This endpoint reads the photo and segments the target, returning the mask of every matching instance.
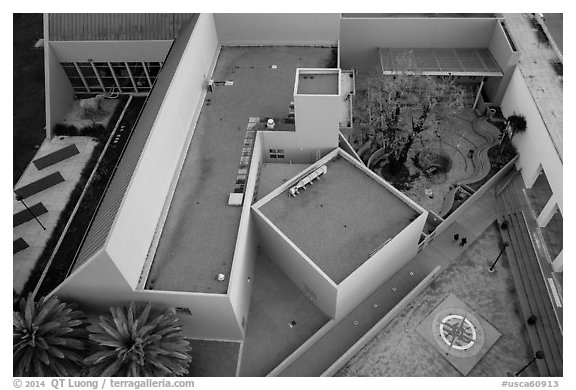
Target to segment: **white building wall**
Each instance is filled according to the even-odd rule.
[[[341,99],[339,95],[294,95],[296,132],[301,146],[313,149],[333,149],[338,147],[339,123],[341,104]]]
[[[193,131],[206,93],[205,80],[213,72],[219,48],[212,14],[201,14],[190,38],[161,107],[122,203],[107,242],[107,250],[132,287],[136,286],[145,260],[161,213],[189,133]]]
[[[240,325],[237,321],[232,304],[228,296],[224,294],[213,294],[178,292],[168,291],[146,290],[138,290],[133,296],[137,301],[150,302],[171,307],[188,308],[191,314],[184,314],[178,315],[184,324],[183,331],[187,337],[197,339],[223,340],[238,341],[243,340],[243,331]]]
[[[313,163],[315,160],[315,151],[305,144],[304,145],[296,132],[280,131],[264,131],[259,133],[263,135],[264,155],[264,162],[285,163],[299,163]],[[270,149],[279,149],[284,151],[284,159],[270,159]],[[321,150],[323,156],[332,150],[328,148],[327,150]]]
[[[337,287],[307,256],[286,238],[259,210],[253,209],[254,215],[259,236],[260,245],[264,251],[297,287],[305,294],[310,297],[312,293],[314,297],[311,301],[329,317],[334,318],[336,311]]]
[[[214,15],[219,41],[222,46],[261,45],[336,45],[339,38],[339,14],[327,14],[261,13],[219,13]]]
[[[258,176],[263,157],[262,138],[262,134],[257,131],[254,144],[249,174],[243,201],[242,212],[235,249],[228,290],[228,294],[236,315],[237,321],[244,332],[248,315],[251,291],[252,291],[255,261],[257,254],[257,234],[253,215],[251,210],[251,206],[258,180]]]
[[[383,283],[390,278],[411,260],[416,256],[418,248],[418,242],[428,214],[426,211],[404,229],[355,271],[351,274],[338,285],[338,294],[337,303],[336,320],[342,319],[359,304],[370,295]]]
[[[65,115],[72,107],[74,100],[74,89],[60,63],[54,54],[51,42],[47,42],[44,47],[45,63],[45,72],[46,126],[46,137],[50,139],[53,135],[53,129],[56,124],[64,119]]]
[[[517,167],[521,172],[525,185],[529,188],[533,185],[540,171],[540,164],[545,173],[561,213],[563,213],[563,164],[553,144],[543,120],[519,69],[516,69],[511,79],[501,104],[503,115],[507,117],[515,113],[525,115],[527,126],[525,133],[516,135],[512,141],[519,151],[519,158],[517,162]]]
[[[484,87],[491,103],[500,104],[500,103],[515,69],[520,57],[520,53],[512,47],[505,33],[501,23],[497,23],[494,28],[493,34],[488,47],[491,54],[503,73],[503,77],[489,77],[487,82]]]
[[[78,303],[85,309],[107,312],[109,306],[119,305],[131,299],[133,291],[124,277],[122,276],[117,267],[104,250],[101,250],[74,272],[61,284],[51,293],[61,298]]]
[[[168,291],[146,290],[136,290],[132,289],[115,264],[105,251],[101,251],[92,259],[63,282],[53,293],[59,297],[79,304],[82,309],[107,313],[110,306],[128,305],[131,301],[140,302],[151,302],[160,306],[190,309],[191,315],[179,314],[184,326],[183,331],[187,337],[202,339],[227,340],[241,340],[244,336],[240,325],[236,320],[233,308],[228,296],[224,294],[208,294]]]

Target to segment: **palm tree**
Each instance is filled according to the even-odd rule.
[[[88,331],[86,329],[87,324],[83,313],[75,309],[74,305],[62,302],[54,296],[48,299],[44,297],[35,303],[31,293],[27,299],[20,299],[20,312],[13,312],[13,376],[75,376],[80,371],[87,346]]]
[[[527,124],[526,119],[523,115],[514,113],[506,119],[506,127],[502,137],[501,142],[500,154],[502,154],[504,148],[509,144],[511,144],[513,137],[518,133],[525,132],[527,128]]]
[[[507,118],[507,127],[509,127],[512,134],[513,135],[526,131],[527,127],[527,125],[526,118],[522,115],[521,115],[514,113],[514,114]]]
[[[151,314],[151,304],[141,307],[132,302],[129,307],[110,307],[111,315],[100,316],[100,321],[90,335],[90,339],[98,344],[96,351],[85,359],[88,376],[124,376],[128,377],[151,376],[182,376],[188,372],[188,366],[191,361],[189,353],[191,349],[189,342],[185,339],[178,324],[179,320],[173,308]]]

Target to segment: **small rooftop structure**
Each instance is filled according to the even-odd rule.
[[[289,181],[271,194],[269,198],[262,199],[259,209],[280,231],[298,247],[337,285],[341,282],[420,215],[420,209],[412,205],[409,200],[391,186],[367,170],[361,168],[359,163],[338,149],[331,159],[320,167],[314,165]],[[306,188],[300,187],[297,196],[290,195],[290,189],[315,172],[320,168],[324,173],[313,181],[307,182]]]
[[[340,69],[298,69],[297,83],[295,90],[295,94],[300,95],[339,95],[339,87]]]

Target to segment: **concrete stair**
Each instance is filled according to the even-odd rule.
[[[526,205],[520,192],[519,183],[520,177],[516,171],[511,178],[507,177],[502,180],[507,186],[497,188],[498,211],[500,227],[505,219],[508,224],[507,229],[500,229],[503,240],[511,244],[506,250],[507,256],[523,315],[526,321],[531,315],[536,315],[536,322],[531,325],[526,323],[526,329],[534,352],[541,350],[544,354],[544,359],[535,361],[541,376],[563,376],[563,346],[562,317],[562,308],[558,308],[547,284],[548,270],[543,270],[533,243],[530,230],[530,225],[527,221],[530,217],[526,212]]]

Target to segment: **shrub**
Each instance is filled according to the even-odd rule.
[[[57,123],[54,127],[53,131],[56,136],[76,136],[80,135],[80,133],[78,129],[74,126],[61,123]]]
[[[108,137],[110,132],[101,124],[97,123],[78,129],[73,125],[69,125],[60,123],[55,125],[54,130],[54,134],[57,136],[87,136],[95,138],[99,140],[104,140]]]
[[[490,148],[488,152],[488,156],[490,160],[491,166],[494,172],[498,172],[502,168],[517,155],[517,151],[515,146],[511,142],[507,142],[502,145],[495,145]]]

